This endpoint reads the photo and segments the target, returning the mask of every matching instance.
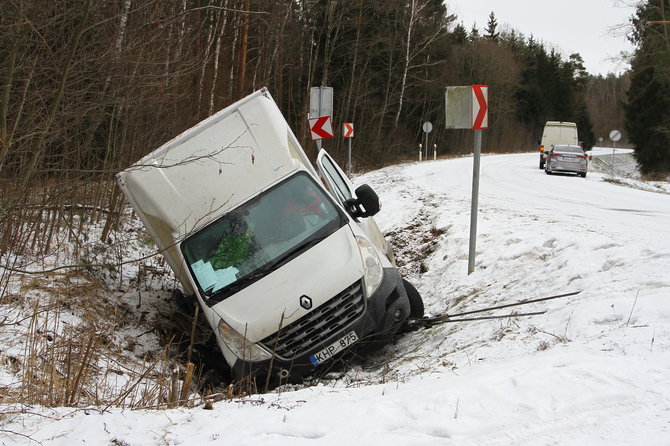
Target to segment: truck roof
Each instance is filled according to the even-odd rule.
[[[573,127],[577,128],[576,127],[576,123],[572,122],[562,121],[547,121],[545,125],[550,127],[553,126]]]
[[[262,89],[220,111],[151,152],[129,168],[117,174],[117,182],[160,248],[176,263],[179,256],[172,249],[179,241],[298,169],[306,169],[316,176],[315,171],[268,91]]]

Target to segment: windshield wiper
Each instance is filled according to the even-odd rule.
[[[296,246],[285,253],[281,257],[271,264],[270,271],[277,269],[277,268],[293,258],[298,254],[309,249],[324,240],[328,236],[324,236],[320,237],[317,237],[310,239],[303,243]]]
[[[266,275],[268,271],[266,268],[261,268],[261,269],[241,278],[229,285],[214,293],[212,297],[216,296],[220,292],[225,292],[225,298],[233,294]]]

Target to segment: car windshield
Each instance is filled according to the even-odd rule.
[[[579,147],[573,146],[556,146],[554,150],[557,152],[570,153],[574,153],[583,154],[583,150]]]
[[[182,242],[182,251],[199,288],[207,298],[220,301],[252,283],[268,272],[274,270],[327,237],[346,223],[346,217],[321,190],[307,174],[299,173],[234,210]]]

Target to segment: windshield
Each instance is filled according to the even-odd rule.
[[[322,240],[345,224],[345,217],[307,174],[299,173],[234,210],[182,242],[182,251],[200,290],[208,297],[220,301],[233,294]]]

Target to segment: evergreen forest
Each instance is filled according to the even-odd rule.
[[[616,128],[636,137],[621,144],[644,144],[634,119],[640,104],[626,97],[628,89],[649,96],[658,88],[668,99],[668,51],[667,26],[659,24],[652,37],[638,26],[634,39],[646,54],[666,45],[663,54],[635,55],[632,71],[620,75],[594,76],[586,71],[580,54],[562,55],[549,44],[515,29],[500,29],[493,11],[483,29],[469,28],[440,0],[6,0],[2,2],[0,18],[0,171],[2,188],[0,202],[0,255],[20,246],[49,250],[49,234],[70,219],[74,205],[94,221],[104,219],[110,226],[124,204],[113,180],[114,174],[201,120],[259,88],[267,87],[311,158],[316,155],[316,146],[308,137],[309,88],[328,85],[334,92],[333,126],[337,135],[322,144],[344,166],[347,144],[340,131],[344,122],[355,123],[354,170],[363,170],[417,158],[419,144],[425,141],[421,123],[432,122],[428,146],[436,145],[439,156],[465,154],[472,150],[472,131],[444,129],[444,95],[446,86],[481,84],[489,85],[490,128],[484,132],[483,152],[535,151],[546,120],[577,121],[581,139],[588,149]],[[651,0],[637,12],[661,20],[667,0]],[[657,126],[668,142],[668,103],[658,105],[667,112]],[[660,64],[665,68],[649,71],[650,64]]]

